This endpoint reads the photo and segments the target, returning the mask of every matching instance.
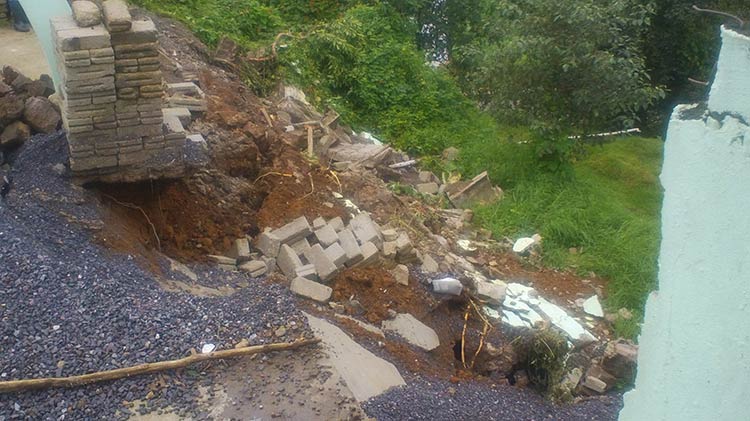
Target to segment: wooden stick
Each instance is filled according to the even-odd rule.
[[[62,378],[50,378],[30,379],[0,382],[0,393],[9,393],[41,389],[75,387],[92,383],[115,380],[140,375],[182,368],[203,361],[222,359],[276,351],[291,350],[318,343],[321,339],[313,339],[309,340],[300,340],[290,343],[277,343],[226,350],[205,354],[196,354],[181,359],[144,364],[118,369]]]
[[[307,154],[311,157],[313,156],[314,152],[314,143],[313,130],[314,130],[313,126],[309,125],[307,127],[306,125],[307,133]]]

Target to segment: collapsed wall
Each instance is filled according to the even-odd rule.
[[[182,126],[166,125],[162,110],[163,83],[159,55],[156,27],[150,19],[133,21],[124,0],[109,0],[102,3],[102,16],[95,16],[99,9],[95,4],[92,18],[90,10],[85,19],[68,15],[51,19],[52,32],[61,74],[61,85],[58,90],[62,98],[63,125],[68,134],[71,169],[75,176],[104,181],[127,181],[180,176],[184,171],[183,153],[186,143],[186,135]]]
[[[682,105],[675,108],[668,130],[661,179],[665,192],[662,214],[662,240],[659,261],[659,290],[649,297],[641,336],[637,378],[634,390],[626,395],[620,420],[732,420],[747,419],[746,399],[750,386],[750,328],[747,323],[750,300],[750,219],[747,214],[750,204],[750,58],[750,37],[722,28],[722,48],[706,111],[699,105]]]

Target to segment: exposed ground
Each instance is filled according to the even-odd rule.
[[[460,338],[467,302],[437,297],[424,288],[422,274],[413,266],[410,286],[397,285],[383,267],[343,272],[333,283],[336,301],[356,297],[363,308],[347,308],[346,313],[375,324],[388,317],[389,310],[410,313],[437,330],[442,346],[427,354],[390,335],[383,339],[333,315],[332,311],[292,297],[281,278],[258,279],[217,270],[207,263],[205,255],[225,253],[233,239],[285,223],[293,217],[347,217],[348,213],[331,194],[339,191],[384,223],[391,222],[407,228],[418,242],[443,229],[444,219],[412,198],[394,196],[374,174],[338,175],[304,158],[282,128],[269,125],[262,109],[274,116],[273,103],[253,96],[233,74],[205,64],[201,45],[178,24],[158,18],[167,57],[167,80],[194,68],[209,99],[209,112],[190,127],[206,136],[212,154],[210,166],[182,180],[126,185],[77,186],[67,177],[65,135],[37,136],[26,144],[13,159],[14,190],[0,207],[0,314],[4,329],[0,338],[0,376],[3,380],[79,374],[163,359],[179,358],[209,342],[228,349],[244,339],[253,344],[290,340],[311,335],[300,308],[324,317],[351,333],[367,349],[396,365],[408,383],[359,407],[318,348],[195,366],[189,369],[71,389],[0,395],[0,417],[41,419],[113,419],[117,418],[154,419],[360,419],[367,416],[387,419],[616,419],[621,402],[617,394],[559,407],[546,402],[533,390],[508,386],[507,381],[461,370],[453,347]],[[600,279],[584,280],[571,274],[526,266],[502,250],[486,250],[474,258],[494,267],[503,278],[525,280],[557,300],[572,300],[605,288]],[[466,341],[476,350],[480,322],[472,319]],[[167,256],[188,265],[197,275],[195,282],[175,268]],[[181,71],[168,62],[175,59],[183,66]],[[275,333],[281,325],[287,330],[282,336]]]

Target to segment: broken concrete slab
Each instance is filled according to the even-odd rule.
[[[460,182],[451,184],[445,187],[451,201],[455,206],[463,208],[475,204],[488,204],[500,199],[503,194],[502,190],[498,187],[492,186],[486,171],[478,175],[468,182]]]
[[[335,317],[341,319],[350,321],[356,323],[360,327],[365,330],[369,332],[377,335],[384,338],[385,336],[384,332],[378,327],[368,323],[362,321],[350,316],[342,314],[334,314]],[[329,303],[329,307],[332,303]]]
[[[290,246],[284,244],[281,245],[279,253],[277,257],[277,264],[287,278],[294,278],[296,275],[296,270],[304,265],[297,254]]]
[[[332,289],[325,285],[300,277],[295,277],[290,285],[290,290],[296,294],[323,303],[325,303],[329,301],[332,294]]]
[[[439,338],[434,330],[420,321],[410,314],[400,313],[393,319],[383,321],[382,326],[383,330],[393,332],[405,339],[409,343],[426,351],[431,351],[437,348],[440,344]]]
[[[173,272],[177,272],[188,277],[191,281],[196,282],[198,279],[198,275],[185,265],[171,258],[167,258],[170,263],[170,268]]]
[[[362,402],[384,393],[393,387],[404,386],[405,382],[394,365],[378,357],[358,344],[339,328],[326,321],[303,312],[307,318],[310,326],[317,337],[321,338],[324,350],[328,353],[333,364],[356,399]]]
[[[338,268],[325,252],[325,251],[320,244],[316,244],[309,249],[305,251],[304,255],[308,262],[314,265],[319,277],[323,281],[330,281],[338,272]]]

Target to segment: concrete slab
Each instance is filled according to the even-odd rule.
[[[402,313],[397,315],[394,319],[383,321],[382,326],[383,330],[393,332],[400,336],[413,345],[428,351],[435,350],[440,344],[439,338],[434,330],[423,323],[410,314],[406,314]]]
[[[394,365],[378,357],[358,344],[339,328],[324,320],[303,312],[308,319],[309,325],[316,335],[321,338],[323,347],[341,376],[356,399],[361,402],[380,395],[391,388],[406,385],[404,380]]]

